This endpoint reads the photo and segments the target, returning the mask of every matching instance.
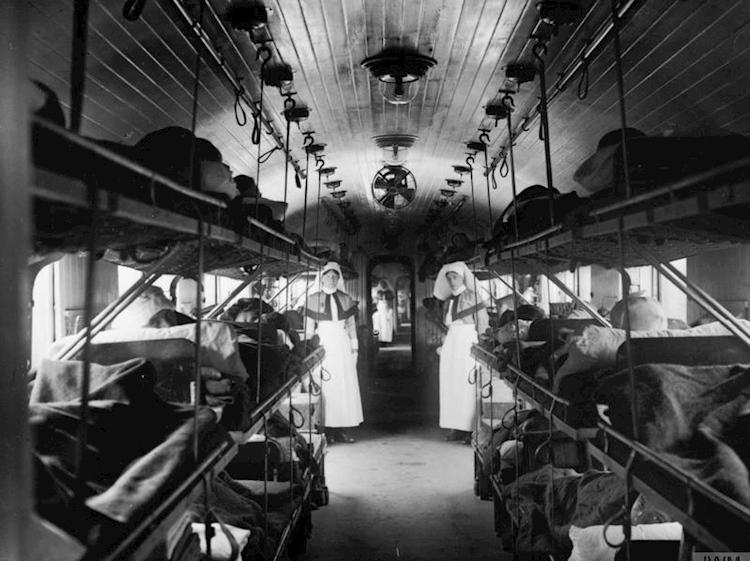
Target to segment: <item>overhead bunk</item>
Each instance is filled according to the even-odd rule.
[[[74,146],[81,165],[96,161],[98,177],[79,178],[40,167],[35,169],[33,186],[34,250],[36,254],[84,251],[88,246],[93,217],[92,209],[96,209],[96,247],[107,260],[142,270],[167,255],[174,256],[161,266],[160,273],[194,277],[196,272],[199,239],[203,240],[204,272],[219,271],[225,276],[242,279],[262,263],[269,274],[297,274],[322,264],[320,259],[302,247],[300,241],[272,229],[252,216],[252,206],[241,219],[246,226],[231,228],[226,224],[229,211],[225,202],[197,191],[191,191],[173,181],[84,138],[39,120],[38,126],[49,130],[62,145]],[[156,205],[157,200],[168,200],[168,205]],[[123,174],[132,181],[123,185]],[[119,178],[111,183],[104,178]],[[175,212],[176,207],[189,212]]]

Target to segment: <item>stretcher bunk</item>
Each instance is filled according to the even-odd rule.
[[[251,414],[252,426],[247,431],[231,433],[233,438],[238,443],[245,442],[260,431],[266,418],[282,407],[295,395],[295,391],[311,379],[314,370],[321,365],[325,355],[325,350],[321,346],[304,358],[302,372],[291,378],[257,406]],[[317,400],[317,396],[311,395],[311,399]]]
[[[501,250],[488,258],[488,266],[499,274],[509,274],[511,255],[515,258],[516,273],[537,273],[540,266],[551,273],[567,270],[573,264],[579,266],[594,264],[614,266],[618,264],[620,221],[622,226],[625,266],[630,267],[650,264],[638,249],[646,248],[662,262],[668,262],[707,251],[723,249],[750,239],[750,225],[745,218],[750,210],[750,179],[740,173],[732,173],[728,179],[722,179],[727,173],[721,169],[709,174],[703,174],[669,185],[634,198],[589,211],[582,223],[569,227],[559,224],[515,242],[504,245]],[[731,167],[734,172],[746,170],[749,162],[744,160]],[[699,190],[689,190],[699,184]]]
[[[100,190],[97,197],[97,209],[102,215],[97,226],[97,244],[108,260],[143,270],[156,260],[168,254],[175,255],[170,265],[162,269],[161,273],[188,276],[196,273],[198,237],[204,236],[205,270],[240,279],[248,275],[243,268],[263,263],[264,271],[273,269],[278,274],[297,274],[320,264],[318,258],[302,250],[293,256],[279,249],[245,237],[227,229],[135,200],[115,192]],[[35,253],[74,252],[86,249],[91,222],[89,189],[83,181],[66,177],[43,169],[37,169],[32,189],[35,212]],[[251,218],[250,222],[269,236],[277,237],[286,243],[291,241]],[[124,258],[124,254],[131,255],[130,259]]]

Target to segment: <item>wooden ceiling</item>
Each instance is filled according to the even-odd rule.
[[[451,165],[465,163],[465,142],[478,139],[478,126],[491,124],[490,160],[507,142],[506,128],[484,119],[484,107],[505,83],[504,67],[512,61],[533,62],[531,34],[539,21],[534,0],[266,0],[274,57],[292,66],[297,102],[311,108],[310,118],[291,130],[292,157],[305,169],[302,132],[313,131],[316,142],[326,143],[325,163],[338,169],[330,179],[338,179],[370,239],[377,240],[385,224],[410,240],[413,227],[423,223],[446,178],[456,178]],[[720,132],[750,133],[750,98],[744,88],[750,74],[750,6],[744,1],[634,2],[621,30],[628,124],[651,134],[713,134]],[[121,16],[122,2],[91,2],[84,135],[133,144],[148,131],[175,124],[190,127],[196,49],[171,0],[149,0],[139,20],[130,23]],[[571,178],[576,167],[594,150],[601,135],[620,126],[613,48],[608,41],[588,66],[589,86],[586,98],[577,97],[578,74],[549,108],[554,186],[564,191],[577,187]],[[251,123],[241,128],[235,120],[235,95],[214,63],[201,66],[197,133],[215,143],[234,172],[256,176],[258,147],[251,143]],[[68,103],[72,2],[28,0],[32,18],[31,75],[49,84]],[[398,107],[384,102],[376,81],[359,65],[363,59],[393,45],[411,46],[438,60],[421,84],[416,100]],[[371,199],[370,182],[384,160],[372,136],[403,132],[419,136],[406,161],[418,184],[417,198],[410,206],[390,216]],[[226,0],[210,0],[211,9],[203,13],[206,29],[232,71],[255,100],[258,96],[256,48],[246,32],[225,31],[211,13],[224,14]],[[609,0],[584,1],[585,16],[576,26],[562,27],[550,42],[546,58],[548,90],[552,91],[556,78],[609,17]],[[465,204],[456,216],[457,227],[483,235],[488,231],[490,209],[495,219],[511,198],[509,178],[499,178],[488,203],[482,154],[475,161],[474,204]],[[543,147],[535,125],[518,139],[515,150],[519,188],[546,181]],[[284,199],[284,159],[277,150],[260,169],[260,189],[269,198]],[[514,127],[538,105],[537,81],[523,85],[515,98]],[[264,107],[282,138],[285,132],[282,97],[266,88]],[[291,173],[288,188],[290,230],[299,228],[305,189],[295,188]],[[318,186],[316,173],[309,173],[308,216],[313,216]],[[274,144],[264,136],[259,152],[268,151]],[[182,2],[195,15],[197,0]],[[471,194],[467,177],[461,191]]]

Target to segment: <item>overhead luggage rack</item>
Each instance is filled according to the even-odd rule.
[[[515,258],[516,272],[537,272],[540,263],[554,273],[568,269],[571,263],[582,265],[595,263],[614,265],[618,251],[618,227],[621,218],[626,267],[650,264],[639,252],[639,247],[645,247],[663,261],[670,261],[694,255],[701,252],[722,249],[750,239],[750,228],[744,217],[750,209],[750,179],[742,176],[742,171],[747,169],[748,161],[743,159],[732,168],[736,173],[719,184],[705,186],[707,174],[660,188],[645,194],[591,211],[588,222],[578,227],[568,228],[558,225],[504,246],[498,254],[492,256],[489,265],[499,273],[509,273],[511,253]],[[700,190],[678,199],[700,180]],[[720,169],[713,176],[726,175],[726,170]]]

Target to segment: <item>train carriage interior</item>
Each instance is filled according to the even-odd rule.
[[[0,233],[3,390],[0,395],[0,560],[491,561],[587,561],[733,559],[750,550],[750,205],[750,3],[736,0],[11,0],[0,3]]]

